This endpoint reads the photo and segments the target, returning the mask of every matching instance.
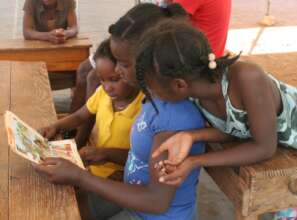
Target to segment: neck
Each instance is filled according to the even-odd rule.
[[[193,81],[190,86],[190,95],[191,97],[196,98],[200,100],[210,100],[215,101],[221,99],[223,95],[222,92],[222,90],[220,82],[210,83],[211,82],[201,84],[201,83],[194,81]]]
[[[113,103],[113,108],[114,106],[115,111],[121,111],[125,109],[130,103],[132,103],[137,96],[139,92],[139,90],[135,90],[135,92],[131,93],[131,94],[128,98],[119,100],[115,100],[111,103]]]

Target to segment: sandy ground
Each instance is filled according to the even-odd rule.
[[[258,23],[263,17],[266,11],[266,0],[233,0],[233,9],[227,46],[227,49],[236,52],[243,51],[243,55],[249,55],[251,60],[261,63],[268,71],[277,73],[280,78],[287,82],[297,86],[297,72],[296,68],[297,52],[297,14],[295,13],[297,8],[297,0],[272,0],[270,13],[275,19],[276,24],[272,27],[261,27]],[[79,17],[80,29],[81,34],[90,36],[93,43],[95,45],[107,36],[107,27],[134,4],[135,0],[78,0],[77,12]],[[199,212],[199,220],[234,220],[234,209],[232,205],[207,174],[203,170],[200,180],[198,200]],[[0,0],[0,39],[17,38],[21,38],[22,8],[24,0]],[[56,107],[58,112],[67,112],[69,108],[70,90],[54,91]],[[269,220],[273,220],[270,214],[261,219]],[[266,58],[269,53],[269,59]]]

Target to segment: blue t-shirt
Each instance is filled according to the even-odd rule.
[[[160,132],[171,131],[177,131],[202,128],[204,125],[204,121],[202,116],[199,111],[191,101],[187,100],[174,103],[165,102],[158,99],[153,99],[159,112],[157,114],[150,101],[143,104],[141,112],[134,123],[131,134],[131,146],[128,158],[126,163],[124,180],[126,183],[133,184],[146,185],[150,182],[149,163],[154,136]],[[180,220],[188,220],[193,219],[196,209],[196,190],[200,169],[197,168],[193,170],[185,180],[181,186],[177,188],[174,199],[172,201],[170,208],[164,214],[157,215],[139,212],[136,213],[144,219],[149,220],[169,220],[173,219]],[[194,144],[190,153],[191,155],[204,153],[204,145],[201,141]]]

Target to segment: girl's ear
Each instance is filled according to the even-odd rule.
[[[188,91],[188,83],[183,79],[174,79],[173,82],[174,86],[173,86],[176,91],[177,92],[182,93],[186,93],[184,92]]]

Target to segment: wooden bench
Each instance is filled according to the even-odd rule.
[[[57,119],[54,107],[45,63],[33,62],[8,62],[0,61],[0,90],[1,94],[0,105],[0,204],[0,220],[15,220],[19,219],[30,220],[69,220],[67,219],[77,220],[81,219],[73,187],[57,186],[49,183],[36,174],[32,168],[30,162],[12,153],[9,149],[5,132],[3,115],[6,110],[11,110],[35,128],[48,125]]]
[[[205,168],[214,181],[232,202],[236,210],[236,220],[256,220],[261,214],[269,212],[278,211],[290,207],[297,207],[297,150],[287,149],[280,147],[274,157],[267,161],[248,166],[242,166],[238,168],[222,167]],[[273,54],[243,57],[244,60],[256,62],[261,65],[264,69],[283,81],[297,87],[297,53],[288,53],[286,54]],[[234,146],[236,142],[223,145],[219,144],[208,144],[208,151],[218,150]]]

